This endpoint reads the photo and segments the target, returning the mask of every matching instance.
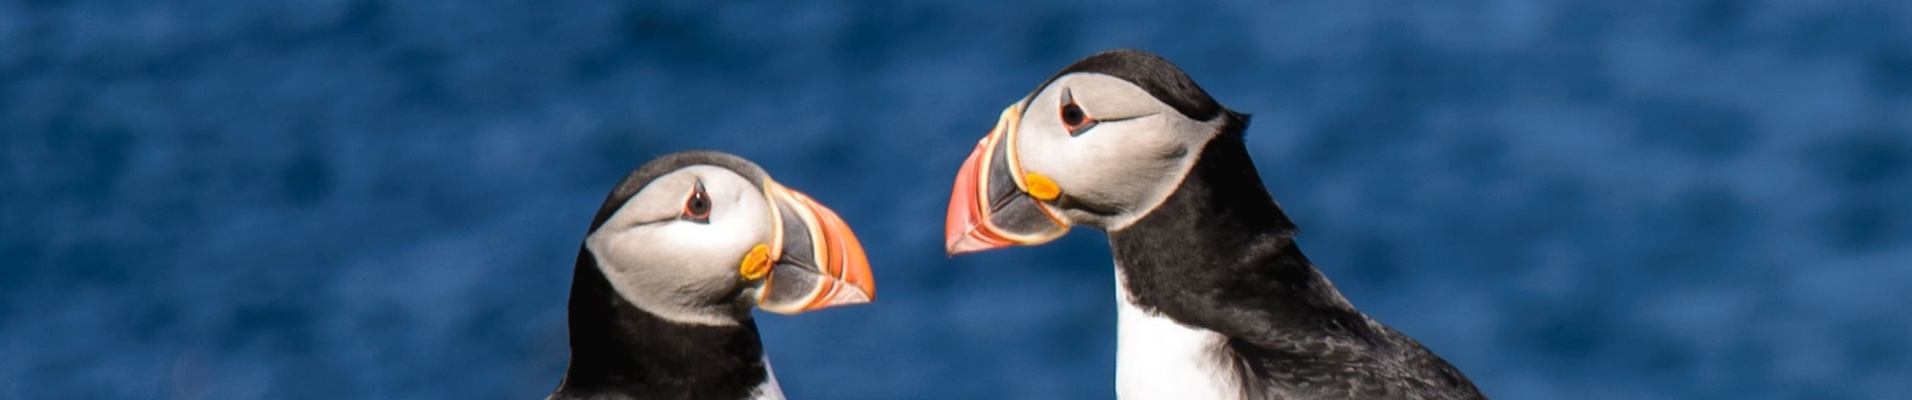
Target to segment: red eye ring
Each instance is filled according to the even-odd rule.
[[[701,182],[697,182],[685,203],[683,213],[683,218],[697,222],[708,222],[712,206],[712,202],[704,187]]]

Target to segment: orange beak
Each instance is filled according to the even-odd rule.
[[[773,235],[769,257],[774,260],[759,295],[759,308],[783,314],[794,314],[834,306],[866,303],[874,300],[874,281],[863,249],[848,225],[835,213],[802,193],[782,187],[774,182],[766,182],[764,186],[772,204]]]
[[[1005,109],[996,127],[978,143],[959,171],[954,184],[946,216],[946,252],[951,256],[1017,245],[1036,245],[1051,241],[1067,233],[1069,225],[1063,217],[1042,201],[1029,194],[1015,144],[1022,108],[1019,103]]]

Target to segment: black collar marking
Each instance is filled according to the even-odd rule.
[[[1040,84],[1025,99],[1031,99],[1057,79],[1065,75],[1078,72],[1100,73],[1130,82],[1140,87],[1152,96],[1193,120],[1208,121],[1224,113],[1225,109],[1180,69],[1162,57],[1137,49],[1116,49],[1095,54],[1072,63]]]
[[[1292,240],[1298,230],[1264,188],[1241,139],[1246,119],[1230,112],[1231,119],[1205,148],[1181,185],[1162,205],[1122,230],[1109,233],[1112,251],[1126,278],[1125,287],[1141,310],[1166,316],[1180,323],[1207,329],[1226,336],[1229,359],[1239,370],[1245,398],[1257,398],[1302,388],[1332,397],[1357,398],[1483,398],[1460,372],[1410,338],[1358,312],[1303,255]]]
[[[715,326],[675,323],[640,309],[615,292],[587,247],[581,249],[575,265],[569,308],[570,363],[563,382],[551,398],[714,399],[743,399],[769,379],[759,334],[747,311],[735,326]],[[760,187],[767,174],[757,165],[739,157],[718,152],[681,152],[660,157],[633,171],[614,188],[594,218],[589,231],[594,232],[633,195],[656,178],[690,165],[710,165],[730,169]]]

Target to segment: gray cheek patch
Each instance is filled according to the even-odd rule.
[[[792,207],[782,202],[777,202],[785,231],[781,257],[773,266],[765,282],[762,302],[768,304],[790,304],[803,301],[820,285],[818,280],[822,273],[816,262],[815,244],[806,224],[801,219]]]
[[[791,259],[793,255],[808,258],[813,257],[814,245],[807,224],[803,223],[797,212],[790,206],[780,201],[777,204],[784,228],[783,247],[782,259]]]
[[[814,307],[816,301],[830,301],[842,297],[842,293],[862,292],[856,289],[844,290],[846,284],[831,272],[821,258],[826,255],[818,246],[831,244],[818,242],[820,236],[813,236],[812,229],[817,226],[804,223],[796,210],[805,206],[779,202],[785,225],[783,248],[765,281],[759,284],[761,307],[774,312],[789,313],[800,311],[805,307]],[[818,298],[825,293],[839,293],[828,299]],[[833,264],[841,260],[831,260]]]
[[[1008,201],[1019,196],[1022,192],[1015,183],[1015,178],[1009,167],[1008,153],[1009,140],[999,140],[996,146],[992,151],[993,156],[989,165],[986,170],[989,174],[988,197],[992,209],[1000,208]]]
[[[1040,235],[1060,228],[1043,210],[1037,199],[1029,196],[1014,196],[1005,200],[1001,205],[992,207],[990,221],[997,228],[1019,235]]]
[[[813,292],[821,286],[819,279],[823,274],[815,267],[808,262],[798,263],[787,259],[773,266],[768,279],[774,285],[768,285],[764,294],[763,302],[767,304],[794,304],[804,301],[810,297]]]

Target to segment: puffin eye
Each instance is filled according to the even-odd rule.
[[[1060,109],[1060,119],[1071,136],[1077,136],[1095,125],[1097,121],[1089,117],[1073,99],[1072,94],[1066,88],[1062,95],[1061,101],[1063,104]]]
[[[1077,104],[1071,103],[1064,106],[1061,111],[1062,121],[1067,125],[1072,127],[1081,125],[1087,119],[1086,116]]]
[[[712,206],[712,202],[700,180],[699,182],[695,183],[694,188],[684,206],[682,218],[692,221],[702,223],[708,223],[710,213]]]

